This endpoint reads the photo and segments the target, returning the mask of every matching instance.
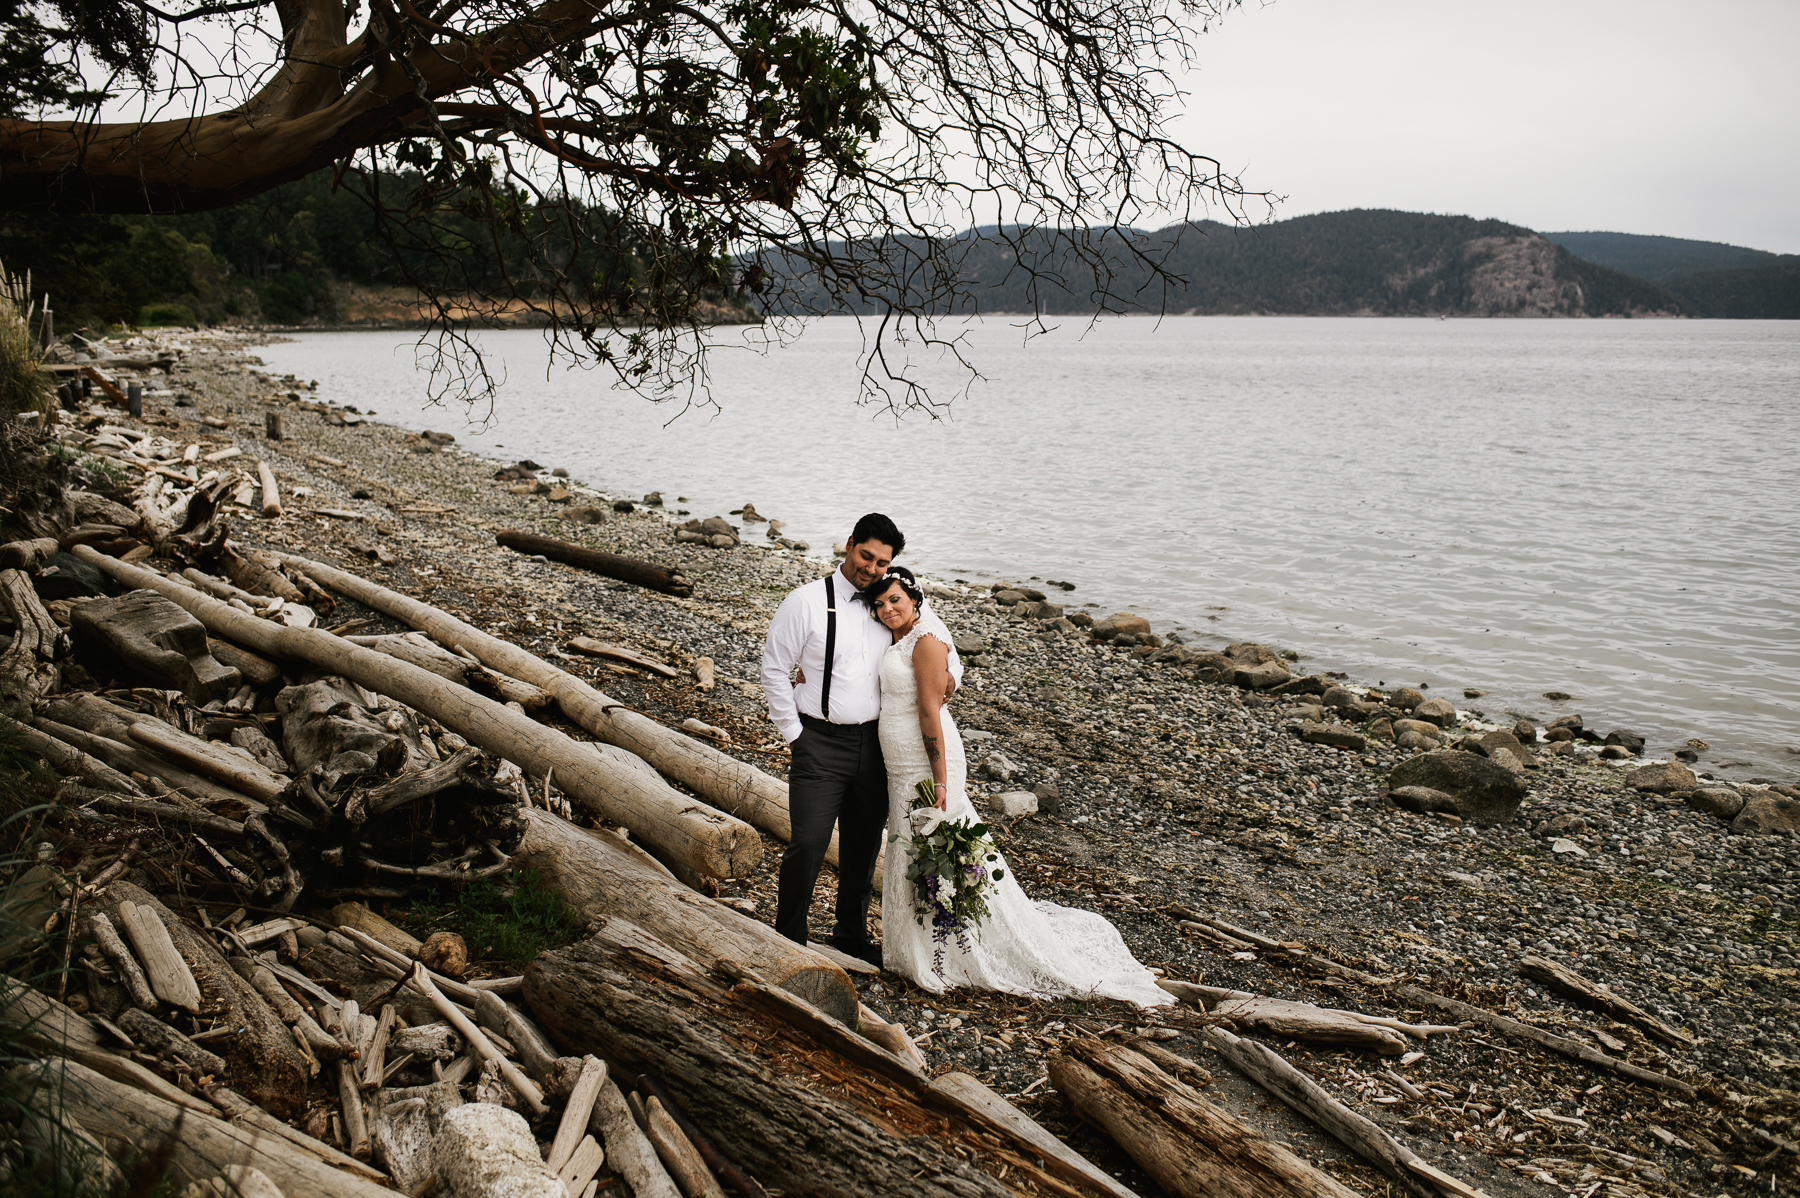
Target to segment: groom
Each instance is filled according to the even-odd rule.
[[[812,896],[835,824],[839,831],[839,880],[832,946],[879,967],[881,949],[868,938],[867,916],[887,812],[887,777],[877,730],[880,702],[879,666],[893,638],[858,595],[883,575],[905,546],[905,537],[887,516],[870,512],[855,523],[842,567],[789,593],[771,620],[762,657],[761,679],[771,719],[792,748],[788,796],[793,835],[780,863],[776,931],[793,941],[806,944]]]

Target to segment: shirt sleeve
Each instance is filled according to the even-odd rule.
[[[793,670],[798,664],[806,641],[806,618],[800,591],[796,590],[786,597],[771,620],[761,660],[760,676],[770,718],[787,742],[791,745],[803,731],[799,717],[793,681]]]

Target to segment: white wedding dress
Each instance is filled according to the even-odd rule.
[[[988,896],[989,918],[969,932],[966,952],[952,935],[944,942],[942,967],[933,969],[936,946],[930,929],[916,919],[914,883],[906,877],[911,858],[911,812],[917,781],[933,776],[919,723],[917,682],[912,659],[917,640],[925,634],[953,644],[944,622],[926,609],[914,629],[886,652],[880,667],[881,701],[879,736],[889,780],[889,838],[882,893],[883,965],[935,994],[959,986],[1046,998],[1101,996],[1153,1007],[1175,1001],[1130,953],[1117,930],[1100,914],[1028,898],[1003,860],[998,867],[1006,872]],[[946,819],[980,822],[966,794],[967,762],[960,734],[946,704],[941,715],[948,795]]]

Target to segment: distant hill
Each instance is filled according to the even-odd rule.
[[[1193,314],[1576,317],[1685,315],[1688,305],[1660,286],[1579,258],[1531,230],[1499,221],[1383,210],[1355,210],[1306,216],[1247,229],[1202,221],[1116,239],[1107,289],[1118,308]],[[957,310],[1004,313],[1040,310],[1057,315],[1094,312],[1101,301],[1091,272],[1074,263],[1043,234],[1013,229],[1006,240],[985,232],[970,235],[940,259],[939,271],[953,270],[970,288],[975,299]],[[1182,281],[1166,288],[1152,282],[1152,273],[1138,256],[1160,262]]]
[[[1728,244],[1668,237],[1604,232],[1545,233],[1546,237],[1583,259],[1662,285],[1686,301],[1696,316],[1723,319],[1800,319],[1800,255],[1782,255]]]
[[[1780,256],[1769,252],[1722,243],[1670,237],[1609,232],[1546,232],[1544,236],[1585,260],[1665,285],[1678,277],[1704,271],[1773,265]]]

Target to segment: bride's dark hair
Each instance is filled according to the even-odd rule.
[[[912,572],[904,566],[890,566],[882,576],[859,593],[859,598],[872,609],[876,599],[897,583],[905,594],[917,604],[924,604],[924,595]]]

